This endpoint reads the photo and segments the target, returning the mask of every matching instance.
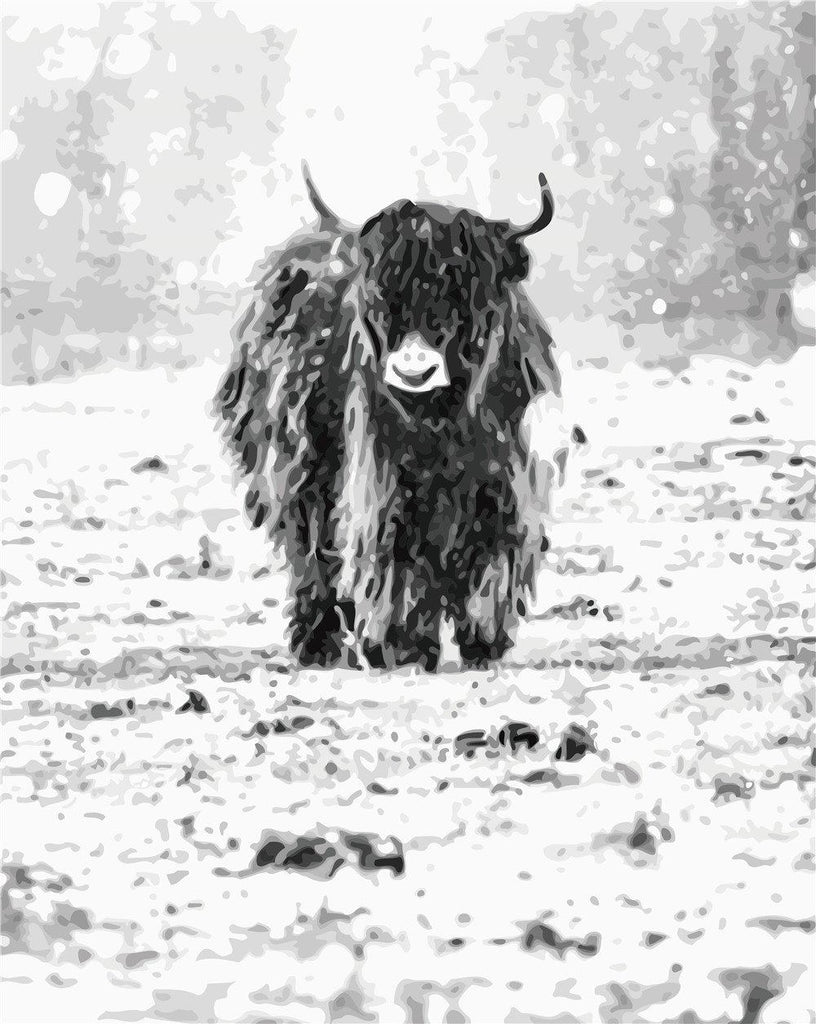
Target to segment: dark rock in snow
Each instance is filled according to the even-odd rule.
[[[191,711],[197,714],[209,713],[210,709],[209,705],[205,697],[198,691],[193,689],[188,691],[188,700],[177,709],[176,714],[185,713]]]
[[[520,747],[528,749],[533,749],[538,745],[540,737],[536,729],[527,723],[515,722],[509,722],[498,731],[498,741],[500,745],[507,747],[514,752]]]
[[[250,736],[254,734],[264,737],[271,732],[279,735],[299,731],[314,724],[314,720],[307,716],[296,716],[287,722],[281,719],[275,719],[270,722],[258,721],[249,734]]]
[[[623,823],[608,834],[595,836],[592,845],[594,849],[612,847],[632,858],[637,865],[642,866],[656,856],[661,843],[674,841],[676,835],[668,822],[668,816],[661,810],[658,802],[650,815],[638,814],[631,823]]]
[[[202,535],[199,541],[199,560],[197,575],[201,577],[220,580],[229,578],[232,573],[232,569],[222,555],[220,546],[206,535]]]
[[[732,695],[731,687],[726,683],[720,683],[705,687],[700,696],[719,696],[728,697]]]
[[[488,747],[490,740],[485,730],[472,730],[462,733],[456,736],[454,742],[454,749],[456,754],[462,755],[467,759],[472,758],[477,750]]]
[[[405,861],[402,843],[393,836],[384,841],[374,836],[362,833],[344,834],[344,841],[348,848],[358,855],[360,868],[364,871],[375,871],[389,868],[396,877],[405,873]]]
[[[564,939],[549,925],[541,921],[534,921],[526,925],[521,941],[523,949],[530,951],[540,948],[544,948],[553,952],[559,959],[563,959],[569,949],[574,949],[583,957],[591,957],[598,953],[600,946],[600,935],[596,933],[589,933],[583,940],[575,939]]]
[[[90,714],[93,719],[101,719],[118,718],[122,717],[126,714],[132,714],[135,709],[135,702],[131,699],[111,704],[107,704],[102,702],[93,704],[90,709]]]
[[[587,443],[587,438],[584,431],[579,425],[574,425],[572,432],[572,440],[575,444],[582,445]]]
[[[721,774],[714,777],[713,782],[714,792],[713,801],[729,802],[734,799],[748,800],[754,796],[755,784],[740,774]]]
[[[551,768],[546,768],[534,770],[519,780],[528,785],[551,784],[556,788],[561,788],[563,782],[559,772]]]
[[[739,992],[742,1004],[741,1024],[756,1024],[760,1019],[760,1014],[765,1004],[782,995],[785,990],[785,985],[782,977],[774,966],[767,964],[752,970],[740,967],[718,971],[717,978],[726,990]]]
[[[580,760],[588,753],[595,753],[596,749],[594,741],[590,734],[582,727],[574,723],[570,723],[564,731],[558,748],[555,754],[555,759],[569,762]]]
[[[169,470],[167,465],[159,456],[155,455],[141,460],[131,468],[131,471],[136,474],[151,472],[165,473]]]
[[[654,855],[656,853],[657,841],[656,835],[644,818],[640,817],[635,820],[632,831],[627,837],[626,841],[628,846],[634,850],[638,850],[648,854]]]
[[[389,789],[383,786],[381,783],[374,781],[367,786],[367,790],[371,793],[378,795],[396,795],[399,791],[395,788]]]
[[[335,846],[324,838],[319,836],[287,836],[269,832],[258,850],[255,859],[255,866],[261,868],[267,867],[304,872],[318,872],[322,875],[332,876],[345,861]]]
[[[672,829],[655,821],[649,821],[640,815],[635,820],[630,831],[626,837],[626,843],[632,850],[653,855],[657,852],[657,847],[661,842],[672,841],[675,837]]]

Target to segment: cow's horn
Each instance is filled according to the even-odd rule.
[[[542,208],[540,213],[529,225],[522,227],[511,225],[511,237],[518,239],[537,233],[547,227],[553,218],[554,208],[552,193],[544,173],[540,173],[538,179],[540,187]]]
[[[335,231],[341,233],[347,229],[347,225],[327,206],[317,189],[311,177],[310,171],[307,163],[303,160],[302,167],[302,172],[309,200],[318,216],[320,228],[324,230]]]

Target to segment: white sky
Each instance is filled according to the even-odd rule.
[[[292,201],[303,195],[298,167],[305,158],[325,199],[343,217],[359,223],[395,198],[416,196],[420,159],[436,149],[439,138],[438,111],[440,99],[431,76],[417,74],[424,46],[447,52],[455,63],[472,64],[482,55],[487,32],[535,6],[528,0],[504,0],[500,3],[336,3],[264,4],[223,1],[251,29],[270,22],[296,33],[287,57],[292,75],[280,109],[286,118],[283,133],[275,148],[275,157],[294,172],[290,196],[282,188],[273,200],[276,239],[269,238],[268,226],[244,214],[239,196],[239,215],[247,230],[241,236],[224,244],[219,250],[219,276],[240,276],[246,264],[247,244],[257,253],[297,228],[309,213],[308,205]],[[474,152],[468,171],[473,193],[487,201],[487,164]],[[258,194],[247,181],[246,209],[258,200]],[[571,8],[572,3],[549,4],[546,9]],[[453,183],[441,181],[439,199]]]
[[[394,199],[418,195],[418,173],[421,159],[440,148],[439,97],[432,75],[417,75],[424,47],[445,52],[454,64],[473,65],[486,50],[485,35],[521,15],[574,9],[574,0],[496,0],[492,2],[457,0],[394,0],[375,2],[316,0],[266,3],[255,0],[219,0],[219,8],[233,10],[249,30],[272,24],[296,33],[287,57],[292,73],[280,110],[286,117],[283,133],[275,146],[275,158],[293,173],[289,190],[281,187],[266,205],[267,215],[258,218],[259,200],[264,206],[260,183],[247,179],[237,197],[239,217],[244,226],[240,236],[225,242],[218,251],[218,277],[241,280],[266,245],[281,241],[312,215],[304,199],[299,168],[303,159],[308,160],[314,178],[327,203],[344,218],[359,223]],[[490,209],[489,164],[478,146],[468,159],[467,178],[477,206],[485,215],[511,214]],[[429,188],[440,201],[461,194],[461,185],[448,180],[443,162],[428,173]],[[532,153],[529,180],[534,181],[538,168]],[[472,110],[472,121],[478,122],[481,110]],[[694,3],[683,3],[684,18]],[[598,0],[583,0],[588,7]]]

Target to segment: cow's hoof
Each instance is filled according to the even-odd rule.
[[[437,672],[440,656],[440,649],[437,643],[429,641],[423,644],[419,644],[414,648],[405,649],[399,652],[397,659],[399,666],[417,666],[430,673]]]
[[[392,653],[385,644],[363,641],[361,646],[363,655],[370,668],[377,670],[384,670],[393,666],[393,657]]]
[[[339,664],[341,658],[340,651],[330,647],[322,647],[316,650],[311,647],[302,647],[294,652],[301,669],[330,669]]]
[[[420,639],[413,643],[408,643],[407,639],[402,636],[394,640],[388,640],[384,643],[373,643],[363,640],[362,647],[363,655],[371,668],[379,670],[392,670],[399,667],[418,666],[428,672],[436,672],[440,657],[440,647],[437,641]]]
[[[483,669],[500,660],[512,646],[511,640],[505,634],[501,634],[491,641],[486,640],[478,630],[472,631],[468,630],[467,633],[459,633],[456,638],[463,667],[467,669]]]
[[[342,649],[339,645],[328,640],[320,642],[311,641],[293,650],[294,655],[300,667],[307,668],[326,668],[333,667],[341,661]]]
[[[325,668],[332,667],[341,661],[344,649],[343,633],[340,627],[340,620],[336,610],[331,608],[318,623],[307,626],[301,623],[294,623],[292,631],[291,650],[298,663],[302,667]]]

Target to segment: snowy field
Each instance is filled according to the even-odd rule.
[[[566,372],[570,412],[589,437],[555,502],[551,552],[535,609],[505,665],[493,671],[382,675],[352,670],[294,672],[283,645],[283,582],[258,535],[245,529],[227,465],[204,408],[219,371],[116,373],[4,391],[3,670],[4,1021],[426,1022],[816,1022],[814,963],[813,736],[813,352],[804,350],[790,364],[757,368],[702,357],[678,379],[664,371]]]

